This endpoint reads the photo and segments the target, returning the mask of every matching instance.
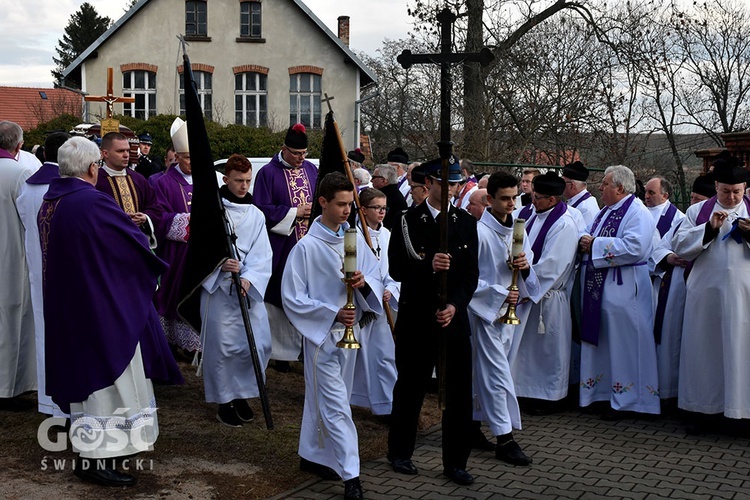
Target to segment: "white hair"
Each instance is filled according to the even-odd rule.
[[[604,175],[612,174],[612,183],[616,186],[621,186],[627,195],[635,193],[636,189],[635,177],[632,171],[627,167],[623,165],[616,165],[614,166],[609,166],[605,171]]]
[[[370,183],[371,179],[371,175],[367,169],[363,168],[358,168],[352,172],[354,178],[360,181],[361,185],[366,185]]]
[[[386,184],[396,184],[398,181],[398,174],[395,166],[387,164],[380,164],[375,167],[379,172],[382,177],[384,177]]]
[[[96,162],[100,159],[101,155],[99,148],[95,143],[83,137],[72,137],[65,142],[58,150],[58,154],[59,172],[62,177],[82,177],[88,170],[92,163]]]
[[[8,121],[0,121],[0,148],[13,152],[19,143],[23,142],[23,131],[21,127],[14,122]]]

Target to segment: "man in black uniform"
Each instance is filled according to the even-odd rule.
[[[445,410],[442,416],[442,442],[444,474],[457,483],[463,485],[473,484],[474,478],[465,470],[471,447],[472,395],[470,329],[467,313],[467,306],[477,286],[478,278],[478,250],[476,222],[471,215],[450,205],[448,211],[448,253],[439,253],[439,229],[441,198],[440,171],[441,161],[437,159],[421,165],[426,175],[425,183],[429,193],[427,201],[406,211],[393,227],[389,250],[389,265],[392,278],[401,282],[399,313],[395,329],[398,378],[395,386],[389,440],[389,459],[395,472],[414,475],[419,473],[411,460],[415,444],[418,420],[426,390],[439,356],[439,337],[444,334],[447,357]],[[438,289],[441,270],[448,273],[447,307],[439,311]],[[452,157],[449,172],[450,196],[454,195],[461,177],[459,162]]]
[[[138,136],[139,140],[139,157],[138,164],[135,168],[135,171],[147,178],[154,174],[161,172],[164,168],[161,163],[157,158],[153,158],[149,156],[150,151],[153,143],[152,138],[149,133],[145,133]]]

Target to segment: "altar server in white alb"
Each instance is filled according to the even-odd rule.
[[[291,322],[303,335],[305,398],[298,451],[301,457],[301,469],[314,473],[325,479],[344,479],[345,498],[357,499],[363,496],[362,487],[359,479],[360,467],[357,432],[351,415],[350,396],[346,381],[352,377],[356,354],[355,350],[336,347],[337,342],[343,337],[345,326],[354,326],[355,337],[359,329],[356,325],[363,312],[382,313],[383,288],[378,261],[361,237],[357,239],[356,271],[352,278],[356,310],[344,309],[347,298],[346,286],[343,281],[345,264],[344,234],[348,226],[347,219],[350,213],[354,187],[344,174],[336,172],[325,176],[318,187],[318,200],[322,208],[322,215],[315,219],[305,237],[300,240],[290,253],[284,270],[281,289],[284,309]]]
[[[37,216],[51,180],[59,177],[59,166],[57,162],[57,151],[71,137],[68,133],[56,132],[49,135],[45,140],[44,148],[45,162],[24,184],[17,200],[17,210],[25,229],[25,238],[26,260],[28,265],[32,304],[34,312],[35,340],[36,350],[37,387],[38,408],[39,412],[59,417],[67,417],[46,393],[45,372],[44,328],[42,282],[42,259]]]
[[[581,237],[579,247],[584,259],[581,280],[582,291],[581,360],[580,404],[585,407],[596,401],[609,401],[611,409],[602,416],[606,420],[622,418],[622,411],[656,414],[660,413],[656,352],[653,335],[652,290],[646,261],[651,254],[654,222],[646,207],[634,195],[636,183],[632,171],[624,166],[607,167],[600,189],[604,206],[589,228],[588,234]]]
[[[512,272],[508,264],[512,255],[514,220],[512,216],[517,195],[517,178],[503,172],[496,172],[489,177],[487,198],[490,204],[477,223],[479,275],[478,285],[468,308],[472,333],[474,404],[474,420],[487,422],[493,435],[497,437],[496,458],[515,465],[529,465],[532,461],[521,449],[513,437],[512,429],[521,429],[521,418],[508,359],[516,326],[500,324],[497,319],[505,313],[509,304],[518,302],[519,297],[526,297],[539,286],[527,260],[534,257],[525,237],[523,251],[513,262],[520,270],[518,281],[519,291],[510,292],[507,288],[511,285]],[[518,306],[517,314],[524,322],[526,305]]]
[[[570,286],[574,270],[578,244],[578,226],[571,213],[572,209],[561,200],[566,182],[554,172],[550,171],[534,178],[532,200],[536,212],[525,225],[533,256],[531,264],[539,284],[530,295],[531,304],[527,320],[518,327],[513,337],[511,360],[512,375],[518,397],[529,398],[532,411],[553,411],[553,405],[549,403],[559,401],[568,395],[572,322],[570,312]]]
[[[713,173],[716,183],[716,196],[689,208],[685,219],[673,240],[674,252],[693,263],[684,271],[688,275],[680,368],[678,404],[681,409],[708,415],[722,414],[730,419],[750,419],[750,338],[748,334],[750,293],[750,201],[744,194],[750,172],[740,167],[738,158],[728,157],[715,161]]]
[[[663,404],[668,400],[671,408],[675,408],[678,394],[678,380],[686,289],[684,271],[689,262],[674,252],[672,241],[675,234],[681,226],[679,222],[667,231],[655,247],[649,261],[649,268],[654,278],[655,307],[654,322],[654,335],[657,351],[660,397]],[[712,172],[694,179],[691,195],[691,205],[698,203],[716,195],[715,184]],[[662,410],[666,409],[663,405]]]
[[[224,184],[219,190],[229,223],[235,234],[238,259],[227,259],[202,285],[201,297],[202,343],[203,358],[201,362],[206,401],[219,404],[217,419],[226,426],[237,427],[254,419],[254,413],[245,399],[260,397],[248,341],[231,273],[239,273],[243,291],[249,301],[249,317],[263,374],[271,354],[271,335],[269,322],[263,299],[271,273],[272,253],[262,212],[252,204],[252,195],[248,193],[252,177],[251,163],[244,156],[234,153],[225,164]]]
[[[357,352],[351,400],[352,405],[370,408],[374,415],[390,415],[392,406],[393,390],[396,380],[395,353],[395,345],[392,332],[386,314],[375,316],[370,314],[366,324],[361,323],[359,340],[363,347]],[[385,196],[381,191],[371,188],[367,188],[359,194],[360,203],[365,209],[366,225],[358,218],[358,230],[363,232],[363,227],[368,229],[374,253],[380,262],[380,274],[383,284],[383,303],[388,304],[392,311],[397,311],[400,285],[390,277],[388,267],[388,248],[391,232],[381,224],[387,209]]]

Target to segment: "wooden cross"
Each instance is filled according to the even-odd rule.
[[[92,96],[88,95],[84,97],[85,101],[94,102],[105,102],[107,106],[106,111],[106,119],[112,119],[113,103],[134,103],[136,98],[130,97],[115,96],[113,90],[113,68],[107,68],[107,94],[104,96]]]
[[[336,98],[332,96],[330,98],[327,93],[324,93],[324,98],[320,100],[322,101],[320,102],[327,104],[329,111],[329,112],[333,112],[330,102]]]
[[[450,105],[452,81],[450,69],[451,64],[463,62],[479,62],[483,66],[490,64],[494,59],[492,52],[486,46],[478,53],[451,53],[451,46],[452,27],[457,17],[450,9],[445,8],[436,16],[441,28],[441,50],[439,54],[412,54],[410,50],[405,50],[396,58],[405,70],[415,64],[439,64],[441,68],[440,115],[440,141],[437,143],[442,161],[441,170],[441,215],[439,228],[440,234],[440,252],[448,253],[447,219],[449,198],[448,182],[449,164],[453,155],[453,143],[451,139],[451,129],[450,122],[451,112]],[[445,410],[446,398],[446,381],[447,351],[445,334],[441,333],[439,341],[438,379],[439,389],[438,394],[439,406],[441,410]],[[447,302],[448,279],[446,271],[441,271],[439,277],[439,309],[445,309]]]

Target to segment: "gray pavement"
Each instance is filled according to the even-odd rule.
[[[551,416],[523,416],[524,430],[514,432],[517,441],[535,462],[529,467],[515,467],[495,460],[493,453],[474,451],[467,467],[477,481],[468,488],[456,485],[442,475],[439,425],[419,437],[413,460],[421,473],[417,476],[407,476],[394,473],[385,458],[361,464],[361,477],[366,498],[412,498],[417,499],[454,498],[587,498],[678,498],[682,499],[707,498],[750,499],[750,439],[727,433],[711,433],[699,436],[686,436],[684,421],[679,417],[634,418],[611,422],[601,421],[598,415],[571,410]],[[343,498],[343,483],[312,480],[276,498],[313,499]]]

